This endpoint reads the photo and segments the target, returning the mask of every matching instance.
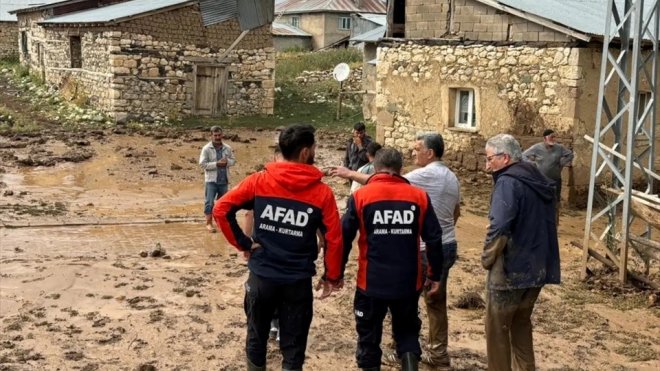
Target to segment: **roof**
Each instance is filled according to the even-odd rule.
[[[358,8],[356,4],[356,0],[286,0],[275,4],[275,14],[281,14],[323,12],[358,13],[371,13],[386,14],[386,5],[385,1],[379,0],[360,0],[361,4]]]
[[[122,22],[149,13],[156,12],[160,12],[196,3],[194,0],[134,0],[104,7],[91,9],[68,14],[47,19],[38,23],[41,24],[73,24],[90,23],[94,24],[103,23],[115,23]]]
[[[312,37],[312,35],[302,30],[291,25],[277,22],[273,22],[272,25],[272,35],[277,36],[287,36],[308,37]]]
[[[386,32],[387,28],[386,26],[381,26],[374,29],[358,35],[350,39],[350,41],[357,42],[376,42],[380,39],[384,37]]]
[[[543,18],[557,24],[590,36],[603,36],[605,32],[608,6],[608,0],[545,0],[541,1],[537,0],[475,0],[481,3],[491,6],[500,4],[531,15]],[[654,4],[650,1],[645,1],[644,6],[644,15],[649,16]],[[624,0],[615,0],[619,9],[623,10]],[[514,14],[533,21],[523,14]]]
[[[362,13],[358,13],[357,15],[362,18],[370,21],[381,26],[385,26],[387,23],[387,15],[385,14],[378,14]]]
[[[27,8],[42,5],[46,5],[52,3],[60,2],[62,0],[0,0],[0,21],[17,21],[17,18],[15,14],[9,14],[10,11],[15,11],[19,9]]]

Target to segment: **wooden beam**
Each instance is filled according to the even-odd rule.
[[[632,279],[645,284],[652,288],[656,290],[660,290],[660,284],[659,284],[633,272],[628,271],[628,276]],[[594,250],[590,248],[588,250],[589,255],[593,257],[605,265],[614,270],[618,270],[618,267],[611,261]],[[576,241],[573,241],[569,244],[579,249],[583,249],[582,244]]]
[[[251,30],[247,29],[249,30],[244,30],[224,52],[217,59],[218,62],[223,62],[223,61],[228,55],[237,45],[247,34]]]

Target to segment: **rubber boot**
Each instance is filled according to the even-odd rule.
[[[408,352],[402,355],[401,359],[402,371],[418,371],[418,359],[417,357],[414,353]]]
[[[264,371],[266,370],[266,366],[257,366],[252,363],[248,358],[247,360],[247,371]]]

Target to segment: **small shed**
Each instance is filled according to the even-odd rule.
[[[274,22],[272,25],[272,31],[274,46],[276,51],[299,50],[312,50],[312,35],[296,27],[284,23]]]

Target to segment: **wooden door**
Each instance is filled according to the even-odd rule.
[[[194,85],[194,95],[193,110],[194,114],[204,116],[218,116],[225,113],[226,88],[227,80],[227,72],[224,65],[196,65],[194,69],[195,80]]]

